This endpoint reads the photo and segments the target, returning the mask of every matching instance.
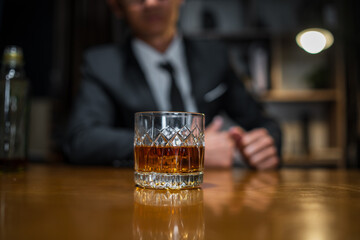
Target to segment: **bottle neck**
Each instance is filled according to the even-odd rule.
[[[1,75],[7,79],[18,78],[25,78],[25,72],[22,64],[10,63],[6,63],[8,64],[4,64],[1,69]]]

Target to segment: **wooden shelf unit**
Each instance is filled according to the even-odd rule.
[[[289,154],[285,154],[283,157],[283,162],[285,166],[307,166],[311,167],[312,166],[334,166],[338,167],[339,165],[339,159],[341,159],[343,154],[343,150],[339,148],[334,147],[332,148],[322,149],[314,151],[310,151],[309,154],[293,155]]]
[[[285,57],[292,54],[286,51],[291,51],[302,51],[295,43],[294,38],[295,34],[290,34],[287,36],[279,36],[272,39],[272,49],[270,89],[260,96],[260,100],[267,104],[278,103],[297,104],[292,106],[295,108],[299,107],[298,103],[309,104],[324,104],[329,112],[325,119],[328,126],[329,145],[324,149],[317,149],[306,154],[295,154],[283,153],[284,166],[327,166],[332,165],[338,167],[345,167],[345,138],[346,130],[345,107],[345,77],[343,51],[341,41],[337,41],[333,46],[325,51],[321,57],[324,58],[330,73],[329,76],[330,87],[326,89],[313,89],[309,87],[308,89],[290,89],[284,85],[290,80],[288,76],[284,76],[285,69],[289,64],[290,59]],[[320,56],[309,55],[307,57],[305,52],[300,52],[299,55],[311,61],[312,57],[315,59]],[[299,69],[303,67],[302,64],[298,64]],[[314,65],[317,63],[314,59]],[[294,64],[289,67],[293,67]]]
[[[269,34],[239,34],[227,35],[205,34],[204,36],[209,37],[218,38],[233,45],[237,42],[242,43],[251,41],[252,36],[254,41],[268,41],[270,44],[270,56],[269,89],[261,94],[257,96],[259,100],[267,105],[276,104],[281,107],[291,104],[292,107],[301,109],[303,105],[320,105],[327,109],[328,113],[324,118],[329,138],[327,148],[316,149],[306,154],[290,154],[283,151],[283,158],[284,166],[326,166],[345,167],[345,132],[346,127],[345,114],[345,81],[342,50],[342,45],[339,41],[330,48],[325,51],[322,56],[331,72],[329,80],[330,84],[328,88],[321,89],[309,88],[290,88],[285,84],[294,76],[284,75],[289,60],[285,58],[289,51],[297,51],[299,55],[308,60],[307,64],[311,63],[312,59],[318,60],[319,56],[315,56],[304,52],[296,44],[294,39],[295,33],[290,33],[286,35],[277,36],[273,36]],[[291,67],[295,65],[300,69],[304,66],[301,64],[293,64]],[[276,115],[277,120],[281,121],[282,116]]]
[[[328,89],[326,90],[270,90],[264,93],[260,98],[262,101],[267,102],[333,102],[337,100],[336,90],[332,89]]]
[[[259,29],[249,24],[249,19],[256,13],[260,3],[255,4],[255,1],[247,1],[242,7],[240,15],[244,14],[242,25],[236,22],[237,17],[228,22],[239,25],[239,30],[228,31],[224,29],[216,28],[209,30],[198,28],[192,28],[185,34],[197,38],[219,39],[229,44],[229,50],[235,50],[230,58],[243,57],[234,64],[237,69],[239,76],[248,75],[249,68],[244,67],[249,59],[248,53],[251,48],[250,43],[261,44],[267,48],[269,56],[268,90],[254,91],[255,96],[269,108],[275,107],[280,108],[302,109],[314,105],[323,107],[327,111],[321,120],[326,123],[322,130],[327,132],[323,135],[329,138],[325,147],[321,145],[317,150],[312,146],[307,146],[308,154],[301,153],[297,149],[295,153],[283,152],[284,166],[323,166],[332,165],[340,168],[345,166],[346,113],[345,92],[345,72],[343,50],[343,43],[335,34],[335,41],[333,45],[321,53],[312,55],[307,53],[298,47],[295,41],[296,34],[301,30],[295,25],[291,28],[285,28],[279,31],[270,28]],[[310,70],[314,72],[315,68],[319,63],[324,63],[329,70],[327,78],[330,82],[329,86],[323,87],[312,85],[302,80],[310,78],[304,74]],[[278,121],[288,121],[284,115],[274,114]],[[235,17],[228,14],[223,15],[219,14],[218,19]],[[274,2],[274,6],[283,9],[283,4]],[[251,82],[246,81],[246,85],[253,87]],[[262,16],[264,21],[268,20],[266,14]],[[301,113],[294,117],[300,118]],[[219,9],[222,2],[219,0]],[[218,9],[214,9],[214,13],[216,13]],[[298,144],[304,144],[303,140]],[[197,2],[193,0],[188,2]]]

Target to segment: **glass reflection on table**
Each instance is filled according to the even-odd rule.
[[[166,190],[146,189],[137,187],[134,192],[134,212],[133,231],[134,239],[204,239],[205,224],[203,214],[203,192],[201,188],[185,190]]]

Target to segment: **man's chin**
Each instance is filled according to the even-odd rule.
[[[149,38],[156,38],[166,36],[166,31],[165,31],[162,29],[148,29],[148,31],[144,34],[143,35],[144,37]]]

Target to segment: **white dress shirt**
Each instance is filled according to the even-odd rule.
[[[191,94],[191,85],[190,78],[187,66],[183,40],[180,36],[176,35],[165,53],[161,53],[146,43],[139,39],[135,38],[132,42],[134,53],[145,75],[146,81],[148,82],[151,91],[159,110],[166,111],[171,109],[170,95],[171,79],[168,73],[159,67],[159,64],[165,62],[170,62],[175,70],[175,77],[176,83],[181,95],[184,105],[186,111],[191,112],[197,112],[197,108],[193,97]]]

